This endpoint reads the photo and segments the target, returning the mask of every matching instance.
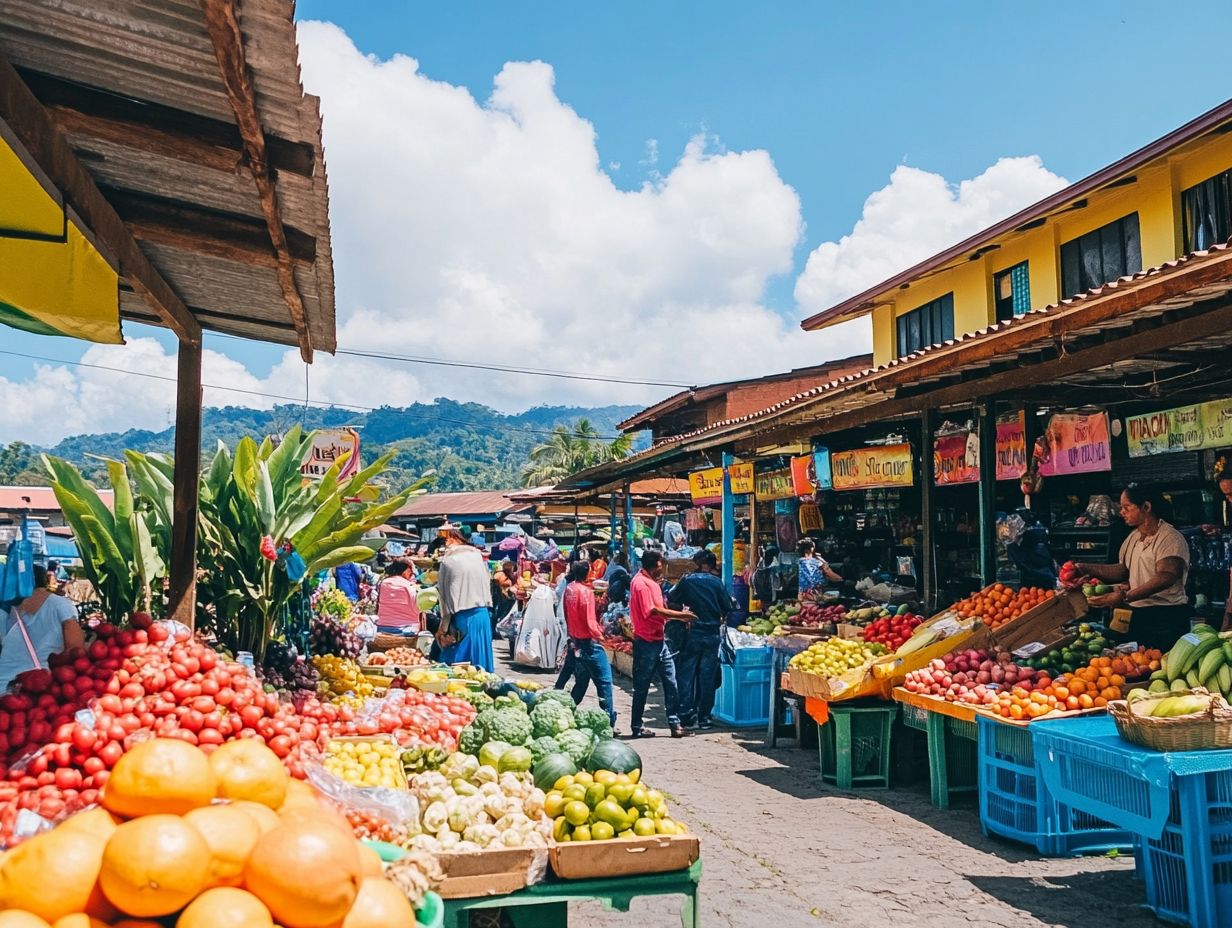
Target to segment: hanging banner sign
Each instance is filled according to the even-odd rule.
[[[811,496],[815,493],[817,488],[814,467],[814,457],[810,455],[792,457],[790,464],[792,476],[793,495],[800,497]]]
[[[1015,421],[997,423],[996,431],[996,480],[1019,480],[1027,469],[1027,459],[1024,414],[1020,411]]]
[[[755,474],[755,494],[757,499],[764,501],[787,499],[795,497],[792,480],[792,472],[790,468],[780,468]]]
[[[1039,455],[1039,471],[1041,475],[1052,476],[1111,470],[1109,427],[1107,413],[1101,412],[1093,414],[1057,414],[1052,416],[1046,432],[1037,447]]]
[[[1201,407],[1201,416],[1203,437],[1201,448],[1223,448],[1232,446],[1232,398],[1204,403]]]
[[[343,429],[321,430],[314,432],[311,445],[300,467],[302,477],[310,479],[319,479],[325,475],[333,465],[345,455],[349,455],[339,474],[339,480],[343,480],[357,473],[360,468],[360,435],[355,429],[345,428]]]
[[[824,530],[824,521],[819,508],[815,503],[801,503],[799,510],[799,521],[801,533],[818,532]]]
[[[734,463],[728,467],[728,476],[733,496],[748,495],[754,493],[754,467],[752,463]]]
[[[690,472],[688,477],[691,500],[695,506],[719,505],[722,501],[723,477],[722,468],[709,468],[702,470]]]
[[[1173,450],[1169,444],[1171,414],[1168,410],[1125,418],[1125,426],[1129,457],[1136,458],[1167,453]]]
[[[814,472],[817,489],[822,490],[832,489],[832,481],[830,451],[826,448],[816,448],[813,455],[814,461]]]
[[[911,487],[914,482],[913,462],[910,444],[905,444],[866,448],[831,454],[831,464],[833,488],[837,490],[868,489],[894,487]]]
[[[979,437],[977,431],[966,431],[958,434],[938,437],[934,440],[934,464],[935,484],[939,486],[975,483],[979,481]]]

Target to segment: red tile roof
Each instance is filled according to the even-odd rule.
[[[393,517],[407,517],[460,516],[494,514],[500,515],[529,508],[528,504],[511,502],[507,494],[517,491],[504,491],[462,492],[426,494],[413,499],[395,513]]]
[[[51,487],[7,486],[0,486],[0,510],[9,511],[20,511],[28,507],[35,512],[58,512],[60,508]],[[112,499],[112,491],[108,489],[99,490],[99,495],[106,504],[110,506]]]

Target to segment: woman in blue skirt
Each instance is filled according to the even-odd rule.
[[[448,664],[467,663],[491,672],[494,668],[490,610],[492,602],[490,576],[482,553],[468,542],[458,529],[451,527],[442,531],[445,547],[440,558],[437,586],[441,619],[436,638],[441,647],[440,661]]]

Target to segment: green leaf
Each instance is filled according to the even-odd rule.
[[[270,475],[264,460],[257,460],[256,467],[254,493],[257,513],[263,533],[269,535],[273,533],[275,521],[275,512],[274,491],[270,481]]]
[[[107,530],[109,535],[114,533],[115,520],[111,511],[102,501],[95,488],[87,483],[78,469],[66,461],[47,455],[43,455],[43,462],[53,479],[53,484],[59,484],[85,504],[94,516]]]
[[[375,542],[371,545],[356,545],[337,548],[308,563],[308,573],[312,574],[323,570],[327,570],[345,563],[354,562],[361,563],[370,559],[383,544],[383,542]]]

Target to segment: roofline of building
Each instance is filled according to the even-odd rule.
[[[1232,119],[1232,98],[1132,153],[943,251],[888,279],[802,321],[800,327],[807,331],[813,331],[863,315],[874,308],[873,298],[939,268],[989,243],[992,239],[1016,230],[1022,225],[1067,205],[1142,167],[1171,150],[1210,132]]]

